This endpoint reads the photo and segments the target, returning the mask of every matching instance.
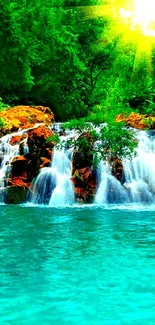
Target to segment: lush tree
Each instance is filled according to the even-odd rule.
[[[112,24],[109,18],[95,16],[95,6],[102,4],[99,0],[78,0],[74,1],[68,0],[48,0],[44,2],[40,0],[35,1],[17,0],[6,0],[0,4],[0,89],[0,95],[8,104],[41,104],[50,106],[54,113],[57,120],[65,121],[73,118],[90,117],[102,121],[103,117],[109,114],[114,120],[114,115],[126,111],[135,110],[144,113],[154,113],[155,97],[154,92],[155,80],[154,47],[152,53],[143,53],[137,58],[137,46],[135,42],[124,41],[121,35],[111,33]]]

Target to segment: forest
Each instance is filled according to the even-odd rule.
[[[155,104],[155,94],[154,90],[155,78],[155,50],[152,38],[137,37],[125,34],[123,23],[118,29],[118,22],[104,13],[104,1],[94,0],[77,1],[67,0],[49,0],[45,2],[32,0],[28,2],[24,0],[6,0],[0,4],[0,76],[0,92],[1,102],[11,106],[19,104],[49,106],[54,113],[56,121],[68,121],[72,119],[86,118],[86,120],[96,122],[112,121],[118,113],[129,113],[133,111],[148,114],[154,114]]]

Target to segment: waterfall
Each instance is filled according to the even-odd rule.
[[[122,183],[115,178],[112,174],[111,168],[107,161],[101,161],[98,167],[98,189],[95,198],[95,202],[99,204],[104,203],[150,203],[155,203],[155,141],[154,132],[148,131],[137,131],[135,135],[138,142],[137,153],[130,159],[125,157],[122,161],[124,173],[124,182]]]
[[[26,154],[28,151],[27,141],[27,137],[26,135],[22,138],[23,133],[24,135],[25,130],[20,130],[20,131],[10,134],[6,135],[1,138],[0,139],[0,202],[4,202],[4,196],[6,192],[6,188],[8,180],[9,177],[12,169],[12,165],[11,165],[14,158],[20,154],[20,147],[22,144],[22,149]],[[21,141],[17,142],[12,145],[10,144],[11,140],[14,137],[21,138]]]
[[[123,162],[125,181],[124,186],[126,187],[131,202],[142,203],[153,203],[155,200],[155,142],[154,133],[150,131],[138,131],[136,136],[138,143],[137,154],[132,160],[124,159]]]
[[[155,131],[135,131],[135,137],[138,143],[136,155],[132,155],[131,159],[127,158],[122,158],[123,176],[120,181],[113,175],[111,166],[108,160],[100,162],[97,169],[97,182],[98,184],[96,194],[94,200],[96,204],[109,204],[118,203],[123,204],[127,203],[140,204],[155,204]],[[73,186],[71,179],[72,173],[72,156],[73,150],[68,147],[67,140],[78,135],[74,132],[72,132],[66,136],[61,136],[61,138],[64,142],[64,146],[60,148],[55,147],[53,151],[51,166],[42,168],[38,176],[33,181],[30,188],[28,201],[34,204],[41,204],[51,206],[61,206],[73,204],[75,201],[75,196]],[[29,130],[20,130],[17,132],[3,136],[0,140],[0,202],[5,202],[4,198],[6,194],[7,187],[11,172],[13,159],[20,154],[22,147],[22,154],[28,153],[29,149],[27,145],[27,132]],[[60,130],[61,125],[59,125]]]
[[[33,182],[31,187],[30,202],[34,204],[45,204],[51,206],[60,206],[69,205],[74,203],[74,194],[73,185],[70,179],[71,179],[72,164],[71,162],[72,154],[72,150],[63,148],[58,150],[55,146],[53,153],[52,161],[51,163],[51,167],[42,168],[37,178]]]
[[[100,204],[105,203],[103,204],[112,203],[122,203],[126,202],[127,203],[129,201],[127,193],[125,189],[122,185],[111,173],[110,164],[109,166],[108,162],[101,161],[99,164],[98,169],[98,180],[99,184],[97,192],[95,198],[95,203]]]

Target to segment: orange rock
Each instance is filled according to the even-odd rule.
[[[19,161],[26,161],[27,159],[23,156],[16,156],[13,160],[12,164],[13,163]]]
[[[14,106],[16,107],[9,108],[1,112],[0,116],[3,121],[4,119],[5,125],[3,128],[3,132],[4,134],[16,131],[20,128],[25,129],[28,127],[32,127],[36,124],[39,123],[43,123],[49,125],[54,121],[54,116],[53,114],[48,107],[38,106]]]
[[[96,180],[91,180],[88,182],[88,186],[93,189],[96,190],[97,186],[97,184]]]
[[[21,116],[20,121],[22,124],[28,123],[28,122],[27,118],[23,117],[22,118]]]
[[[74,185],[75,195],[77,199],[77,200],[81,199],[86,202],[90,202],[94,199],[93,198],[96,191],[97,185],[96,175],[94,171],[89,167],[85,167],[87,168],[78,169],[75,171],[71,179]]]
[[[5,127],[0,130],[2,135],[16,131],[20,128],[25,130],[23,135],[13,135],[10,141],[11,146],[18,144],[20,145],[19,148],[20,155],[14,158],[12,162],[12,168],[8,169],[8,172],[4,181],[7,188],[9,188],[9,198],[7,202],[13,203],[17,203],[20,201],[18,197],[22,192],[22,200],[24,200],[26,194],[32,180],[32,179],[38,175],[40,168],[42,168],[50,165],[52,156],[54,143],[51,141],[45,141],[54,134],[48,126],[50,125],[54,118],[53,114],[48,107],[36,106],[37,107],[25,106],[15,106],[17,107],[10,108],[0,113],[0,117],[5,121]],[[27,140],[28,151],[24,151],[23,147],[25,137]],[[36,128],[36,124],[41,124],[39,125]]]
[[[48,160],[49,158],[51,162],[52,155],[53,153],[52,149],[46,148],[45,151],[45,156]]]
[[[14,158],[12,162],[12,167],[11,178],[13,182],[13,185],[15,181],[16,183],[16,180],[20,183],[19,179],[20,180],[21,178],[21,182],[23,182],[27,181],[27,174],[26,170],[27,160],[24,156],[18,156]]]
[[[89,191],[85,189],[78,187],[79,188],[75,188],[75,193],[77,196],[78,197],[82,198],[83,200],[87,200],[86,199],[89,194]]]
[[[109,162],[112,168],[112,173],[122,184],[124,181],[124,173],[123,164],[121,160],[119,158],[115,157],[111,157],[110,161]]]
[[[21,186],[19,187],[23,186],[29,188],[30,184],[31,183],[24,182],[22,178],[20,177],[16,178],[15,178],[10,181],[12,181],[12,185],[15,186]]]
[[[33,139],[32,138],[34,139],[42,137],[45,140],[55,134],[49,129],[49,128],[44,125],[42,125],[38,126],[38,127],[31,130],[27,132],[29,137],[29,138]]]
[[[51,160],[44,157],[41,157],[42,163],[40,166],[40,168],[49,167],[51,163]]]
[[[125,115],[126,114],[118,114],[120,115],[116,116],[116,122],[122,122],[123,121],[124,122],[126,118]]]
[[[87,168],[84,168],[76,170],[73,176],[73,178],[77,178],[75,179],[80,180],[87,183],[89,178],[91,178],[92,173],[90,168],[89,167],[85,167]]]
[[[151,129],[155,127],[155,117],[132,112],[127,118],[125,115],[126,114],[121,114],[116,117],[116,122],[125,122],[126,125],[134,128],[143,130],[144,129]]]
[[[71,177],[70,179],[75,186],[77,183],[76,178],[75,177]]]
[[[10,139],[10,144],[13,145],[19,144],[20,142],[26,138],[27,138],[26,133],[24,136],[24,134],[21,136],[12,136],[11,141]]]
[[[79,170],[75,172],[75,176],[81,179],[82,181],[87,182],[88,180],[91,176],[91,171],[89,167],[84,168],[80,169]]]

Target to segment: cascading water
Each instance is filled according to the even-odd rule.
[[[34,204],[46,204],[50,206],[61,206],[73,204],[75,200],[74,195],[73,185],[70,179],[71,179],[72,164],[71,161],[72,153],[72,149],[65,149],[65,147],[61,149],[54,148],[52,160],[51,167],[47,167],[42,169],[36,179],[32,184],[30,198],[30,202]]]
[[[122,160],[123,166],[123,181],[122,183],[113,176],[110,164],[106,161],[101,161],[98,167],[98,188],[94,200],[96,204],[121,203],[129,203],[150,204],[155,203],[155,131],[136,131],[135,136],[138,142],[137,154],[130,159],[130,160],[126,158]],[[71,181],[72,161],[72,149],[69,149],[64,146],[61,150],[54,148],[51,166],[42,168],[37,178],[33,182],[31,186],[29,200],[31,203],[38,204],[45,204],[51,206],[59,206],[73,204],[75,200],[73,185]],[[6,192],[7,181],[11,172],[13,159],[20,154],[20,147],[22,144],[22,150],[24,154],[28,153],[27,139],[26,130],[22,130],[5,136],[0,139],[0,202],[4,202],[4,196]],[[13,136],[22,137],[20,141],[11,145],[11,140]],[[73,132],[72,134],[65,137],[60,137],[65,141],[73,135]]]
[[[17,132],[3,136],[0,140],[0,202],[3,202],[4,200],[5,188],[7,184],[7,180],[10,174],[12,167],[12,165],[11,164],[14,158],[19,155],[20,151],[20,146],[22,145],[23,154],[28,153],[27,139],[26,135],[20,142],[13,145],[10,144],[12,137],[20,137],[24,134],[25,130],[21,130]]]
[[[124,189],[122,185],[111,173],[110,165],[106,162],[101,161],[98,167],[98,179],[99,185],[95,198],[95,203],[101,204],[104,203],[104,204],[109,203],[122,203],[127,202],[129,201],[128,196],[125,189]]]
[[[98,172],[98,180],[99,184],[97,192],[95,198],[95,202],[99,204],[104,203],[155,203],[155,141],[154,132],[148,131],[138,131],[136,134],[136,138],[138,142],[137,155],[130,160],[126,158],[122,161],[123,165],[124,175],[124,181],[122,185],[112,174],[110,165],[106,162],[101,161],[99,165]]]
[[[137,155],[131,160],[124,159],[123,163],[125,179],[125,183],[124,185],[129,193],[129,197],[131,202],[142,203],[153,203],[155,200],[155,140],[154,135],[151,131],[147,132],[143,131],[139,131],[136,136],[138,142]]]

